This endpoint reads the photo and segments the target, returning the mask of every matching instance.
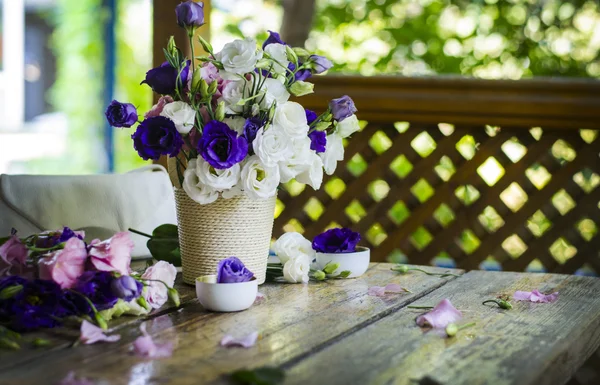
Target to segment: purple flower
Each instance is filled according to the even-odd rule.
[[[307,109],[305,109],[306,119],[307,117],[307,122],[309,125],[315,121],[318,117],[318,116],[314,111]]]
[[[95,306],[97,310],[103,310],[108,309],[114,306],[118,299],[117,295],[112,291],[112,283],[115,279],[112,273],[103,271],[87,271],[82,274],[73,288],[76,291],[89,298]]]
[[[309,69],[300,69],[299,71],[295,73],[295,81],[304,81],[311,77],[312,73]]]
[[[244,136],[240,136],[225,123],[214,120],[207,123],[204,127],[202,135],[198,144],[198,151],[205,160],[212,166],[217,169],[226,169],[242,161],[246,156],[248,152],[248,144],[247,140]]]
[[[174,94],[176,88],[187,84],[187,81],[189,73],[190,61],[188,60],[185,65],[180,74],[178,69],[171,66],[168,62],[164,62],[161,66],[152,69],[147,72],[145,80],[139,84],[147,83],[152,89],[155,92],[162,95]],[[179,81],[177,81],[179,75]]]
[[[128,302],[140,296],[143,288],[143,284],[130,276],[124,275],[120,277],[115,279],[111,283],[111,287],[113,294],[127,302]]]
[[[326,148],[327,139],[326,138],[326,133],[323,131],[314,130],[308,135],[311,141],[311,145],[310,146],[311,150],[312,150],[318,153],[322,153],[325,152]]]
[[[203,8],[204,4],[201,2],[197,3],[193,1],[186,1],[177,5],[175,11],[177,20],[177,24],[181,27],[199,27],[205,24],[204,21],[204,12]]]
[[[248,144],[248,152],[252,154],[253,150],[252,143],[256,137],[256,134],[259,129],[264,126],[264,120],[257,116],[253,117],[247,119],[243,127],[243,135],[246,139]]]
[[[224,259],[220,261],[217,267],[217,283],[233,283],[246,282],[251,280],[254,276],[254,274],[246,268],[244,264],[236,257],[229,257],[231,258]]]
[[[333,228],[322,233],[314,238],[312,245],[313,249],[322,253],[346,253],[355,252],[357,243],[361,240],[360,234],[347,228]]]
[[[330,101],[329,106],[334,119],[337,121],[341,121],[350,116],[354,114],[357,110],[352,100],[349,96],[345,95],[341,97]]]
[[[138,120],[138,116],[137,111],[134,105],[130,103],[121,103],[114,99],[109,105],[105,111],[105,115],[110,125],[114,127],[130,127],[135,124]]]
[[[36,236],[35,240],[35,244],[37,248],[51,248],[61,243],[65,242],[74,237],[76,237],[83,241],[85,234],[83,231],[74,231],[68,227],[65,227],[61,230],[45,232]]]
[[[176,156],[179,152],[184,142],[180,134],[177,130],[174,123],[168,118],[161,116],[156,116],[144,120],[138,127],[132,137],[134,143],[134,147],[140,156],[145,160],[151,159],[155,160],[159,159],[161,155],[165,155]]]
[[[319,74],[328,70],[333,66],[333,64],[330,60],[323,56],[317,55],[313,55],[309,56],[309,61],[312,62],[312,67],[313,69],[315,74]]]
[[[263,50],[266,46],[270,44],[277,43],[285,45],[287,45],[281,38],[279,33],[275,32],[269,30],[269,37],[264,41],[262,46]]]

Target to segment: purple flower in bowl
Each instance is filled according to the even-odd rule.
[[[224,259],[220,261],[217,267],[217,283],[238,283],[250,281],[254,278],[254,274],[249,270],[245,266],[242,261],[235,257],[229,257],[231,258]]]
[[[238,136],[237,132],[232,129],[225,123],[214,120],[207,123],[204,127],[202,135],[198,144],[198,152],[210,165],[216,169],[227,169],[240,162],[245,158],[248,153],[248,140],[243,136]]]
[[[121,103],[116,100],[113,100],[106,109],[105,114],[107,120],[111,126],[116,127],[124,127],[128,128],[135,124],[138,120],[138,114],[136,109],[134,105],[130,103]]]
[[[314,250],[321,253],[352,253],[356,251],[356,247],[361,238],[360,234],[358,232],[354,232],[350,229],[346,228],[333,228],[322,233],[315,237],[312,244]]]

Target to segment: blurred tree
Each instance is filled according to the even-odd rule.
[[[302,46],[308,37],[312,26],[315,9],[315,0],[282,0],[283,10],[283,19],[280,31],[283,38],[287,43],[293,46]]]

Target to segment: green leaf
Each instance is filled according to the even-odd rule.
[[[170,224],[163,224],[154,229],[152,233],[152,237],[155,238],[174,238],[178,239],[178,229],[176,225]]]
[[[250,385],[274,385],[282,383],[285,378],[285,373],[282,369],[269,367],[264,367],[251,370],[239,370],[232,373],[231,378],[238,383]]]
[[[181,258],[178,239],[171,239],[153,238],[147,241],[147,246],[154,259],[158,260],[162,260],[171,263],[177,267],[181,266]]]

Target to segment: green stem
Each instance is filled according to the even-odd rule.
[[[458,326],[458,330],[461,330],[466,328],[471,327],[476,325],[476,322],[470,322],[472,323],[463,324],[465,325],[460,325]]]
[[[136,234],[149,238],[153,238],[153,236],[134,229],[132,228],[128,228],[128,232],[129,231]]]
[[[194,45],[193,40],[194,32],[194,28],[189,28],[188,31],[188,36],[190,44],[191,52],[191,53],[190,74],[187,76],[192,76],[195,68],[195,62]]]
[[[432,309],[435,307],[433,306],[416,306],[411,305],[407,306],[407,308],[416,309]]]

